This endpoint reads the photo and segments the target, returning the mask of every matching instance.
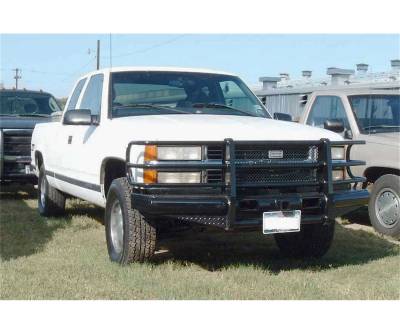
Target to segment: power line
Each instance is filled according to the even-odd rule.
[[[55,72],[41,71],[33,69],[24,69],[25,72],[36,73],[36,74],[51,75],[68,75],[68,73],[64,72]]]
[[[94,57],[90,59],[89,62],[86,63],[81,67],[79,69],[68,75],[67,76],[63,81],[62,79],[62,82],[67,80],[69,78],[73,76],[74,76],[79,73],[85,68],[94,60],[95,60],[95,57]]]
[[[167,40],[163,42],[158,43],[146,48],[141,49],[127,53],[121,54],[112,57],[115,58],[113,59],[123,57],[139,53],[143,53],[153,49],[167,45],[172,43],[179,39],[180,39],[186,36],[187,35],[180,35],[173,38]]]
[[[27,69],[24,67],[25,68],[20,68],[21,72],[23,71],[26,72],[38,74],[49,75],[67,75],[70,73],[62,72],[55,72],[41,71],[34,69]],[[15,71],[15,69],[9,68],[0,68],[0,71]]]

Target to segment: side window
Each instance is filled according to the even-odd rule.
[[[68,105],[66,110],[71,110],[76,108],[76,105],[82,90],[84,85],[86,81],[86,79],[83,79],[79,81],[74,90],[72,94]]]
[[[94,115],[100,115],[101,107],[102,94],[103,82],[103,74],[97,74],[92,76],[88,84],[83,96],[80,106],[81,109],[90,109],[93,116]]]
[[[342,102],[340,98],[336,96],[318,96],[315,100],[310,113],[307,120],[307,125],[309,125],[323,128],[325,120],[332,119],[339,120],[343,121],[345,128],[349,130],[349,125],[345,110]]]

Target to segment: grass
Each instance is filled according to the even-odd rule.
[[[371,227],[351,228],[338,223],[333,246],[326,256],[319,260],[289,260],[281,256],[271,237],[265,237],[259,233],[186,233],[178,239],[163,242],[152,263],[134,264],[124,267],[111,263],[108,258],[102,221],[103,211],[87,204],[73,201],[68,204],[68,215],[64,218],[45,219],[38,215],[34,193],[19,192],[15,194],[2,190],[0,208],[0,299],[400,299],[400,251],[398,242],[383,238],[371,231]],[[361,211],[356,217],[366,222],[367,216]],[[350,216],[345,224],[352,224]]]

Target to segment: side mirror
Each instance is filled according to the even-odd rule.
[[[329,119],[331,120],[326,120],[324,123],[324,128],[331,131],[338,133],[342,133],[344,130],[344,125],[343,121],[335,119]]]
[[[274,113],[274,119],[278,120],[287,121],[292,121],[292,116],[288,114],[284,113]]]
[[[89,125],[93,124],[92,119],[91,111],[88,109],[78,109],[74,110],[67,110],[64,115],[63,122],[64,125]]]

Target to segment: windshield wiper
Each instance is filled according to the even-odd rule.
[[[0,116],[7,117],[43,117],[47,118],[51,116],[47,114],[0,114]]]
[[[233,110],[233,111],[241,113],[247,116],[253,116],[253,117],[255,116],[247,112],[231,107],[224,104],[214,103],[196,103],[191,105],[194,108],[200,107],[199,108],[203,107],[208,108],[217,108]]]
[[[166,110],[175,112],[180,113],[188,114],[189,113],[172,107],[163,106],[159,106],[151,104],[137,104],[139,103],[135,104],[117,105],[113,106],[113,109],[138,108],[148,108],[162,110]]]
[[[18,114],[15,116],[20,117],[43,117],[47,118],[51,116],[47,114],[39,114],[33,113],[31,114]]]

